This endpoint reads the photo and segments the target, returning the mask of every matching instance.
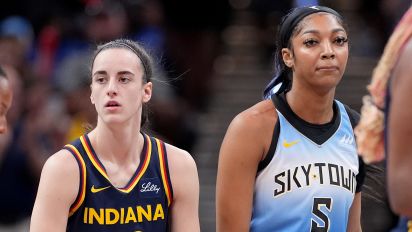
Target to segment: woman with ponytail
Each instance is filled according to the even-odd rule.
[[[144,111],[152,95],[153,64],[151,58],[142,45],[128,39],[117,39],[98,46],[91,62],[91,92],[90,101],[95,107],[98,117],[96,127],[50,157],[43,168],[31,220],[30,232],[40,232],[87,231],[89,232],[114,231],[199,232],[198,208],[199,186],[196,164],[189,153],[143,132],[142,127],[147,119]],[[78,99],[84,101],[90,99]]]
[[[341,15],[332,9],[320,6],[296,8],[286,15],[279,26],[276,43],[277,47],[275,58],[275,77],[264,90],[264,100],[236,116],[229,126],[220,150],[217,183],[217,231],[361,231],[360,218],[361,187],[364,175],[362,162],[357,153],[353,130],[358,115],[347,106],[334,99],[336,88],[342,77],[346,67],[348,56],[348,33]]]

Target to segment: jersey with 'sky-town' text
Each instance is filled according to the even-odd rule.
[[[93,148],[87,135],[82,136],[71,144],[66,145],[64,148],[71,152],[77,161],[80,169],[80,183],[79,192],[75,202],[71,207],[67,227],[67,231],[85,231],[90,232],[113,231],[138,232],[159,231],[168,231],[169,209],[173,195],[171,185],[168,168],[166,150],[163,142],[147,135],[143,134],[144,139],[144,143],[139,166],[127,185],[122,188],[116,188],[111,183],[104,167],[98,158]]]
[[[335,100],[336,114],[337,112],[336,126],[323,143],[319,144],[315,142],[296,129],[281,112],[277,110],[280,129],[277,145],[272,158],[265,168],[258,172],[255,183],[252,218],[249,230],[253,232],[276,231],[286,231],[290,232],[297,231],[346,231],[349,213],[357,187],[356,177],[359,171],[359,161],[352,126],[344,105]]]

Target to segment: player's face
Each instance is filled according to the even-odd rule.
[[[102,120],[107,123],[121,123],[132,120],[132,122],[140,123],[142,108],[142,104],[149,101],[151,97],[152,86],[151,82],[145,84],[142,79],[144,72],[143,67],[138,56],[128,49],[120,48],[111,48],[101,51],[95,58],[92,71],[91,100],[95,106],[100,120]]]
[[[342,25],[337,20],[335,16],[327,13],[316,13],[304,18],[298,27],[300,28],[292,39],[292,51],[288,49],[283,49],[282,54],[285,62],[293,71],[293,82],[298,81],[308,87],[312,86],[318,90],[323,90],[328,91],[335,88],[341,79],[346,67],[348,56],[348,45],[347,41],[348,37],[346,32]]]
[[[6,132],[7,128],[7,124],[6,115],[11,105],[12,101],[12,92],[10,84],[8,80],[2,77],[0,77],[0,134],[2,134]]]

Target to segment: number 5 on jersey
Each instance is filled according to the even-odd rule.
[[[325,213],[320,210],[321,206],[324,206],[330,213],[332,206],[332,202],[331,198],[314,198],[312,213],[314,215],[318,218],[323,222],[323,225],[317,223],[312,217],[311,222],[311,232],[327,232],[329,231],[330,223],[329,219]]]

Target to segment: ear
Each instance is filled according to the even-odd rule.
[[[287,67],[292,68],[294,64],[294,61],[292,51],[288,48],[283,48],[281,51],[282,56],[283,60],[283,61]]]
[[[152,82],[147,82],[149,83],[144,84],[142,94],[142,99],[143,103],[147,103],[151,98],[152,94]]]

